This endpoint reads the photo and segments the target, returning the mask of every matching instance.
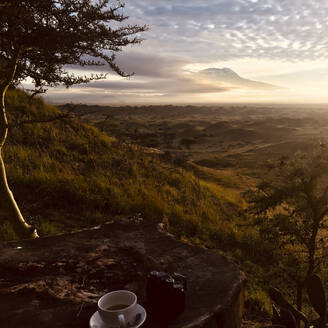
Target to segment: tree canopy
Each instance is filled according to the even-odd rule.
[[[86,76],[70,73],[67,67],[76,66],[103,65],[122,76],[129,76],[130,72],[125,74],[115,62],[115,54],[127,46],[136,44],[142,41],[138,34],[148,28],[145,26],[133,25],[123,23],[128,17],[123,14],[124,4],[116,0],[0,0],[0,87],[1,99],[0,122],[0,189],[1,209],[12,224],[17,235],[21,237],[37,237],[37,232],[24,219],[9,187],[2,152],[7,136],[9,126],[6,113],[5,100],[6,92],[10,86],[17,86],[23,81],[30,79],[33,85],[32,94],[45,92],[47,87],[62,85],[69,87],[75,84],[84,83],[99,79],[105,78],[106,74],[97,74]]]
[[[121,76],[127,76],[115,62],[115,54],[127,45],[140,43],[141,39],[137,34],[146,30],[146,26],[130,25],[121,25],[128,17],[123,14],[124,4],[118,1],[106,0],[2,0],[0,6],[0,74],[2,84],[12,83],[17,84],[30,77],[38,92],[43,92],[45,87],[63,84],[68,87],[77,83],[88,82],[93,79],[103,78],[104,74],[89,76],[77,76],[68,72],[65,65],[106,65]],[[16,64],[16,72],[12,72]]]
[[[271,241],[280,252],[280,263],[275,265],[283,265],[285,270],[298,285],[299,289],[303,288],[305,280],[312,274],[319,271],[325,257],[327,236],[328,218],[328,149],[324,145],[309,153],[296,153],[292,158],[283,160],[277,165],[273,165],[263,181],[259,184],[255,190],[251,190],[246,193],[249,204],[249,211],[253,216],[255,224],[264,240]],[[290,257],[291,252],[295,256]]]

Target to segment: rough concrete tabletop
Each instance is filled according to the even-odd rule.
[[[245,278],[243,273],[239,271],[236,265],[214,251],[207,250],[178,241],[158,231],[155,223],[114,222],[103,225],[94,229],[56,236],[16,242],[0,243],[0,327],[27,327],[41,328],[59,327],[89,327],[89,318],[97,309],[97,301],[100,296],[108,292],[119,289],[129,289],[136,293],[140,304],[146,306],[145,292],[146,276],[151,270],[160,270],[170,273],[177,272],[187,276],[186,309],[176,320],[165,326],[160,319],[151,322],[147,319],[143,327],[175,327],[228,327],[235,328],[240,327],[243,307]]]

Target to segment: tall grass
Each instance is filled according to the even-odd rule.
[[[170,163],[164,162],[155,155],[145,152],[143,148],[135,145],[129,145],[106,135],[95,128],[84,124],[76,119],[51,122],[19,125],[10,129],[8,141],[4,150],[4,154],[10,186],[27,220],[32,220],[43,234],[51,234],[86,226],[105,221],[113,217],[141,213],[146,220],[168,218],[172,231],[181,237],[201,239],[209,245],[212,232],[221,230],[216,236],[232,235],[236,225],[232,218],[238,217],[239,198],[213,184],[199,180],[194,174]],[[55,107],[44,103],[42,99],[30,99],[26,93],[18,90],[12,90],[8,92],[7,102],[10,124],[14,125],[25,120],[37,120],[54,117],[62,113]],[[3,224],[0,234],[1,239],[14,238],[13,233],[8,230],[8,226]]]
[[[227,188],[227,178],[221,186],[217,178],[202,180],[195,170],[184,169],[147,152],[141,147],[124,143],[101,132],[95,128],[87,125],[76,119],[55,121],[51,123],[19,124],[25,120],[36,120],[54,117],[62,114],[57,108],[47,104],[41,99],[30,99],[27,94],[19,90],[9,90],[7,100],[9,121],[12,126],[19,125],[10,129],[4,152],[9,184],[26,219],[36,226],[41,235],[50,235],[96,224],[118,217],[139,213],[147,220],[160,220],[164,217],[168,218],[170,230],[179,238],[213,248],[219,248],[234,257],[237,261],[244,262],[253,259],[264,262],[272,253],[271,246],[264,244],[258,239],[256,230],[244,225],[244,202],[233,188]],[[249,304],[264,309],[268,308],[267,299],[258,286],[265,283],[264,279],[257,283],[258,271],[256,266],[251,266],[249,270],[246,268],[255,282],[248,295]],[[5,240],[17,238],[5,217],[0,216],[0,239]],[[205,172],[198,171],[206,176]]]

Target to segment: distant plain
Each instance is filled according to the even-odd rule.
[[[263,167],[267,161],[280,161],[298,151],[307,151],[315,145],[327,143],[328,139],[328,112],[326,106],[322,105],[249,105],[186,106],[134,106],[114,107],[108,106],[74,105],[74,112],[83,119],[111,135],[140,145],[157,149],[177,158],[181,158],[205,168],[218,170],[227,173],[255,178],[261,177]]]

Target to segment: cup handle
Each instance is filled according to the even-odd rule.
[[[119,327],[122,328],[126,328],[127,326],[125,318],[123,314],[119,314],[118,317],[119,323]]]

